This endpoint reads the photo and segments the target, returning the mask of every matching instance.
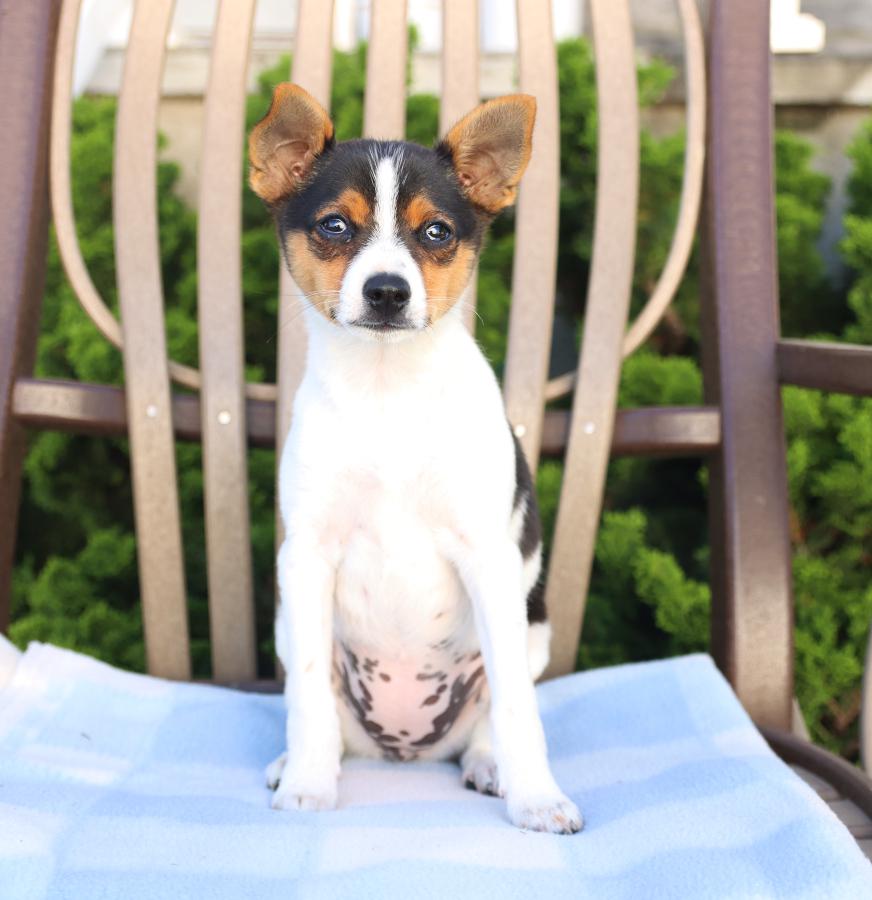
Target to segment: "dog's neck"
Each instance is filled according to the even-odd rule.
[[[331,393],[353,394],[378,392],[388,394],[413,388],[419,390],[446,377],[451,369],[451,360],[464,355],[461,348],[473,343],[457,310],[451,310],[426,330],[410,334],[402,339],[390,341],[370,338],[328,321],[314,309],[308,308],[305,313],[308,337],[306,373],[328,387]]]

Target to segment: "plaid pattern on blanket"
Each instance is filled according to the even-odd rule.
[[[282,749],[284,722],[281,698],[165,681],[122,672],[69,651],[34,643],[19,660],[11,679],[0,692],[0,896],[5,900],[40,898],[283,898],[578,898],[812,898],[822,900],[872,898],[872,868],[824,802],[769,751],[709,658],[702,655],[587,672],[544,684],[537,690],[556,778],[584,812],[586,828],[573,837],[523,833],[508,823],[502,801],[463,789],[456,765],[349,760],[344,765],[336,812],[272,812],[262,770]]]

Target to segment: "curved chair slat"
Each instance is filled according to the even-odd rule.
[[[279,279],[279,311],[278,334],[276,431],[276,454],[279,461],[290,425],[293,399],[303,375],[306,351],[306,332],[302,314],[301,293],[282,262]],[[332,73],[332,42],[333,0],[302,0],[299,4],[291,79],[308,91],[324,108],[329,110]],[[278,515],[276,536],[279,545],[283,539],[282,518]]]
[[[452,125],[479,103],[479,33],[478,0],[443,0],[442,92],[440,108],[439,133],[443,136]],[[471,332],[475,332],[477,292],[477,271],[473,271],[469,284],[461,297],[463,319]]]
[[[116,124],[113,200],[118,284],[124,352],[124,362],[141,593],[148,665],[150,673],[178,679],[190,678],[187,612],[164,320],[158,233],[156,176],[157,118],[166,37],[172,16],[174,0],[139,0],[135,7],[124,70]]]
[[[516,249],[514,257],[509,331],[503,389],[508,417],[522,445],[531,468],[535,472],[540,450],[544,412],[544,390],[550,352],[556,273],[559,194],[559,130],[556,52],[551,23],[550,6],[534,0],[517,0],[520,90],[536,97],[537,111],[531,160],[520,186],[516,218]]]
[[[245,127],[246,78],[255,0],[221,0],[213,38],[201,157],[198,227],[198,304],[204,480],[212,676],[222,682],[256,678],[256,648],[249,518],[241,272],[241,200],[239,176],[242,166],[242,138]]]
[[[650,298],[625,335],[623,346],[623,357],[629,356],[648,338],[663,316],[672,300],[684,274],[690,255],[698,221],[704,172],[706,108],[705,53],[703,30],[695,0],[676,0],[681,23],[685,52],[686,94],[686,138],[683,179],[678,216],[666,262]]]
[[[860,744],[862,765],[866,772],[872,775],[872,630],[870,630],[865,658],[862,686],[862,694],[860,724]]]
[[[406,73],[408,34],[406,11],[406,0],[379,0],[371,5],[370,37],[368,46],[363,121],[363,136],[382,139],[401,140],[405,134],[406,104]]]
[[[571,672],[574,668],[584,611],[611,442],[622,356],[621,349],[629,306],[634,261],[639,158],[638,115],[634,47],[628,0],[591,0],[595,52],[599,123],[597,184],[593,250],[578,387],[575,392],[562,487],[547,582],[546,603],[553,629],[551,661],[545,677]]]
[[[96,289],[83,259],[76,232],[71,186],[71,153],[72,81],[77,31],[83,0],[67,0],[62,6],[56,48],[51,120],[50,153],[50,188],[52,212],[59,252],[66,274],[82,308],[107,340],[119,349],[123,349],[123,338],[121,325]],[[170,359],[167,367],[174,382],[194,390],[200,390],[201,376],[197,369]],[[276,385],[251,383],[246,385],[246,396],[251,399],[275,400],[277,395]]]
[[[68,0],[62,4],[59,24],[55,59],[50,152],[50,181],[53,219],[60,255],[68,278],[83,308],[103,335],[119,349],[122,345],[121,326],[100,296],[90,276],[82,256],[76,233],[72,199],[70,160],[72,113],[72,84],[77,32],[82,0]]]
[[[681,23],[685,52],[686,90],[686,140],[682,186],[677,220],[666,262],[652,293],[645,306],[628,330],[624,338],[622,352],[625,358],[637,350],[652,333],[670,305],[686,270],[698,224],[704,174],[706,107],[705,54],[703,30],[695,0],[676,0]],[[572,393],[577,381],[577,372],[573,371],[549,380],[545,391],[546,401],[550,402]]]

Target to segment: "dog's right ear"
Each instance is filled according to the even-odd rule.
[[[276,205],[289,197],[306,178],[317,156],[333,141],[334,129],[328,114],[310,94],[295,84],[281,83],[275,89],[269,111],[251,132],[248,145],[250,166],[249,183],[253,191],[269,205]]]

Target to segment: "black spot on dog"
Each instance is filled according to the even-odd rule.
[[[432,720],[432,731],[423,737],[412,742],[412,746],[420,747],[433,745],[443,738],[453,726],[476,687],[480,679],[484,678],[484,667],[479,667],[467,677],[463,675],[458,676],[452,684],[447,707]]]
[[[527,617],[530,624],[545,622],[547,619],[547,612],[545,604],[545,586],[543,581],[540,577],[530,590],[527,597]]]
[[[519,542],[519,548],[523,558],[527,561],[537,553],[541,553],[542,533],[540,516],[534,483],[519,440],[512,430],[512,436],[515,452],[515,474],[516,482],[513,503],[513,510],[517,510],[523,506],[524,515]],[[548,619],[545,604],[545,587],[541,577],[531,588],[526,598],[528,623],[544,622]]]

